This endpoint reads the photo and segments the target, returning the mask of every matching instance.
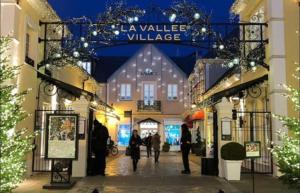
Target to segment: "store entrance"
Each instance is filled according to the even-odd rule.
[[[159,132],[159,122],[153,119],[149,118],[144,120],[143,120],[139,122],[138,121],[139,127],[139,133],[141,138],[143,139],[149,135],[149,134],[153,135],[158,132]]]

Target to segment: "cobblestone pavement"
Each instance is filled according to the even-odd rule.
[[[137,172],[133,173],[130,157],[122,156],[117,159],[112,161],[107,164],[106,177],[99,176],[87,177],[77,182],[77,183],[73,189],[68,191],[68,193],[91,193],[93,189],[97,188],[102,193],[197,193],[217,193],[220,188],[227,193],[235,193],[239,192],[224,180],[216,177],[205,176],[201,176],[200,171],[200,166],[191,162],[190,165],[192,171],[191,175],[181,175],[182,166],[181,157],[175,153],[170,153],[161,155],[159,164],[154,164],[153,158],[147,158],[143,156],[138,164],[138,168]]]

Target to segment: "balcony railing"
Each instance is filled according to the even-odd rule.
[[[153,100],[148,100],[146,101],[142,100],[138,100],[137,103],[137,111],[142,112],[160,112],[161,110],[161,101]]]

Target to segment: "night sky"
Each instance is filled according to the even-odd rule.
[[[107,2],[111,2],[111,0],[53,0],[49,0],[49,2],[53,7],[62,20],[78,17],[85,16],[95,20],[98,14],[104,11],[107,4]],[[212,21],[216,22],[220,22],[229,21],[230,15],[229,10],[234,0],[198,0],[192,2],[196,3],[203,10],[207,13],[212,14]],[[127,0],[127,6],[137,6],[146,10],[151,6],[158,6],[162,8],[167,8],[172,4],[173,0]],[[98,53],[98,55],[117,55],[129,56],[135,53],[141,45],[131,45],[127,46],[122,46],[110,48],[102,49]],[[161,44],[157,46],[168,55],[171,56],[184,56],[195,52],[195,48],[183,46],[171,45],[161,45]]]

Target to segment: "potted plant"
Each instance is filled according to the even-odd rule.
[[[169,152],[170,150],[170,144],[167,142],[165,142],[162,147],[162,151],[165,152]]]
[[[196,154],[198,156],[202,155],[202,151],[203,145],[201,138],[200,130],[198,126],[197,130],[196,137],[197,135],[196,142],[192,147],[193,148],[192,152]]]
[[[224,159],[224,170],[225,178],[228,180],[240,180],[241,166],[242,162],[245,158],[245,151],[244,146],[238,143],[234,142],[231,142],[226,144],[221,147],[221,158]]]

